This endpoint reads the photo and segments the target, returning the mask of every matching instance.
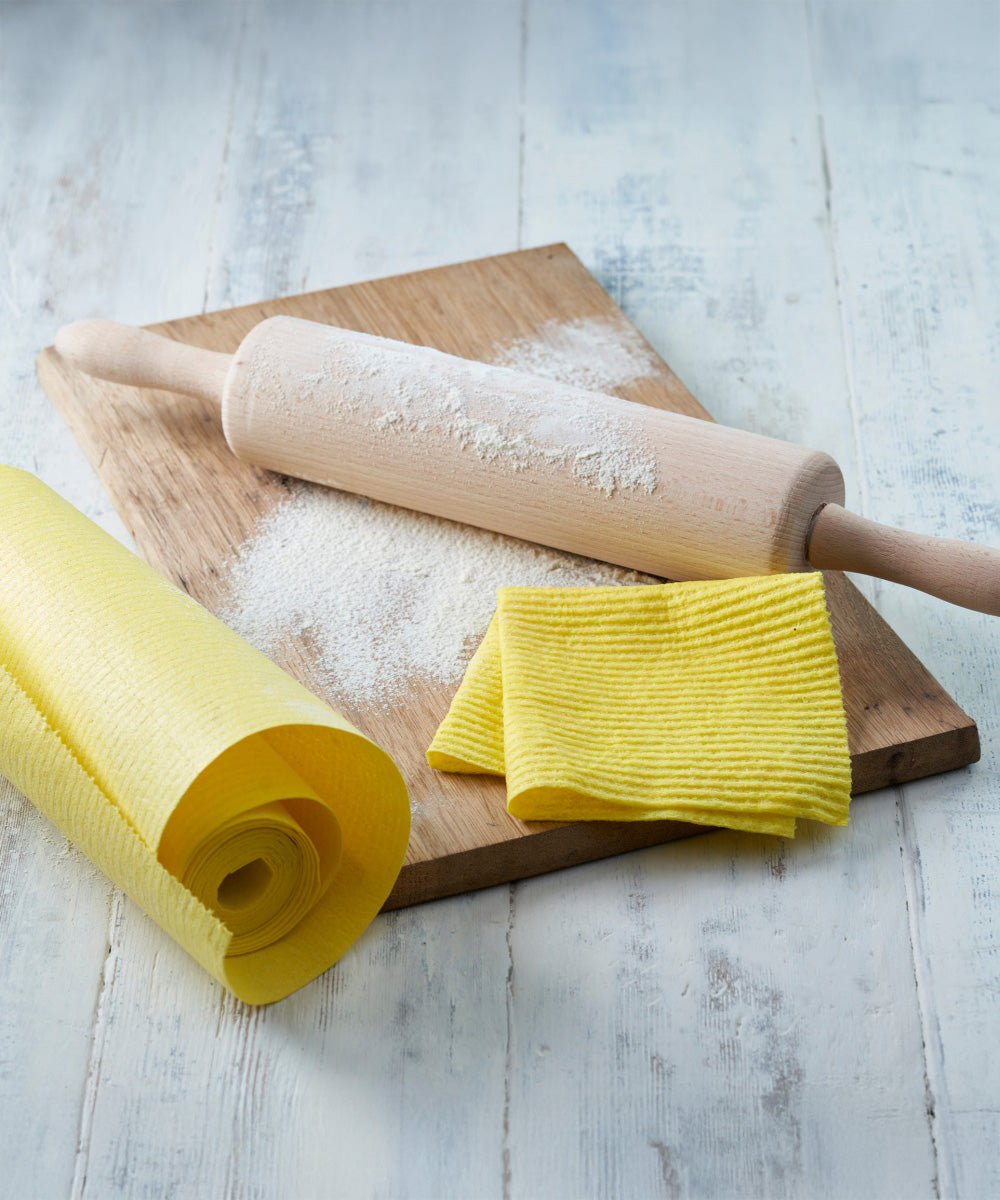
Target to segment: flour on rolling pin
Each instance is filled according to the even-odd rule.
[[[297,413],[315,414],[318,394],[327,412],[335,409],[341,422],[360,421],[388,437],[404,437],[409,455],[427,454],[439,447],[442,434],[487,463],[514,473],[546,465],[559,465],[608,498],[621,490],[655,491],[658,481],[656,457],[648,436],[618,412],[602,409],[597,400],[583,407],[576,392],[554,392],[544,376],[538,379],[489,364],[456,360],[429,347],[403,347],[381,338],[333,327],[315,329],[307,369],[263,338],[255,340],[246,364],[246,387],[252,396],[265,397],[272,412],[279,408],[288,427],[295,425]],[[507,360],[528,357],[537,368],[554,349],[560,358],[567,352],[564,343],[577,344],[590,336],[606,355],[608,336],[581,323],[550,331],[550,341],[519,342],[507,349]],[[576,373],[609,386],[607,370],[591,369]],[[632,351],[620,346],[613,365],[624,368]],[[502,394],[502,409],[495,401]]]

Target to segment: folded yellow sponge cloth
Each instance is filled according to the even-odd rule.
[[[340,957],[376,915],[397,877],[409,838],[409,802],[401,776],[388,754],[27,472],[0,466],[0,770],[208,970],[243,1000],[260,1004],[279,999],[313,978]]]
[[[791,836],[799,817],[846,825],[850,793],[850,762],[838,668],[820,573],[807,573],[717,581],[626,587],[500,589],[497,612],[427,753],[429,765],[447,771],[506,774],[509,812],[525,820],[672,819]]]

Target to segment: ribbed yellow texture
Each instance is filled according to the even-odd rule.
[[[799,816],[846,825],[850,792],[850,762],[838,669],[821,574],[811,573],[718,581],[626,587],[500,589],[496,615],[427,754],[430,766],[449,771],[506,774],[509,812],[525,820],[672,819],[791,836]]]
[[[244,1001],[266,1004],[289,994],[334,963],[377,914],[399,872],[410,833],[406,788],[392,759],[329,708],[28,473],[0,465],[0,769],[74,842],[204,966]]]

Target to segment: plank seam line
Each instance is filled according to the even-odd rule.
[[[871,508],[867,485],[866,460],[861,436],[857,400],[857,388],[850,352],[850,338],[847,324],[840,261],[838,251],[834,216],[833,181],[828,141],[820,94],[819,73],[816,66],[815,27],[812,0],[803,0],[805,20],[806,56],[813,91],[817,125],[817,135],[823,191],[826,241],[832,270],[839,340],[847,393],[847,403],[850,416],[861,514],[869,515]]]
[[[939,1028],[932,1011],[932,1004],[927,977],[930,973],[924,950],[919,921],[920,914],[925,908],[919,847],[909,816],[909,808],[904,788],[898,785],[895,789],[897,823],[916,1005],[920,1028],[926,1117],[934,1165],[933,1194],[939,1200],[942,1194],[942,1164],[938,1141],[939,1130],[937,1065],[941,1062],[942,1051]],[[943,1190],[949,1195],[954,1194],[954,1188],[949,1186]]]
[[[242,18],[234,55],[232,80],[226,118],[218,180],[212,202],[212,211],[206,259],[208,264],[205,279],[202,303],[202,313],[207,313],[216,267],[216,239],[218,231],[218,221],[223,191],[228,174],[234,119],[236,97],[243,57],[248,24],[249,0],[245,0]]]
[[[108,1003],[118,962],[118,934],[124,893],[115,888],[110,908],[107,947],[96,994],[92,1024],[91,1047],[82,1101],[70,1195],[71,1200],[79,1200],[86,1192],[94,1118],[101,1082],[104,1050],[108,1025]]]
[[[518,183],[516,245],[519,250],[524,248],[524,219],[525,199],[524,194],[526,147],[526,88],[528,36],[528,0],[521,0],[519,27],[519,67],[518,90],[519,118],[518,143]]]
[[[508,962],[505,993],[506,999],[506,1023],[504,1057],[502,1137],[502,1200],[510,1200],[511,1188],[510,1114],[511,1106],[513,1059],[513,1020],[514,978],[513,929],[515,913],[516,881],[508,884],[508,910],[505,940]]]

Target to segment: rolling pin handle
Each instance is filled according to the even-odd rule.
[[[220,407],[225,382],[232,359],[230,355],[204,349],[172,340],[139,328],[101,319],[90,319],[65,325],[57,333],[55,347],[60,357],[87,374],[110,382],[173,391],[198,398],[216,407]]]
[[[956,605],[1000,617],[1000,549],[913,533],[882,525],[854,514],[835,504],[826,504],[814,519],[807,547],[808,561],[816,568],[848,571],[874,576],[915,588]]]

